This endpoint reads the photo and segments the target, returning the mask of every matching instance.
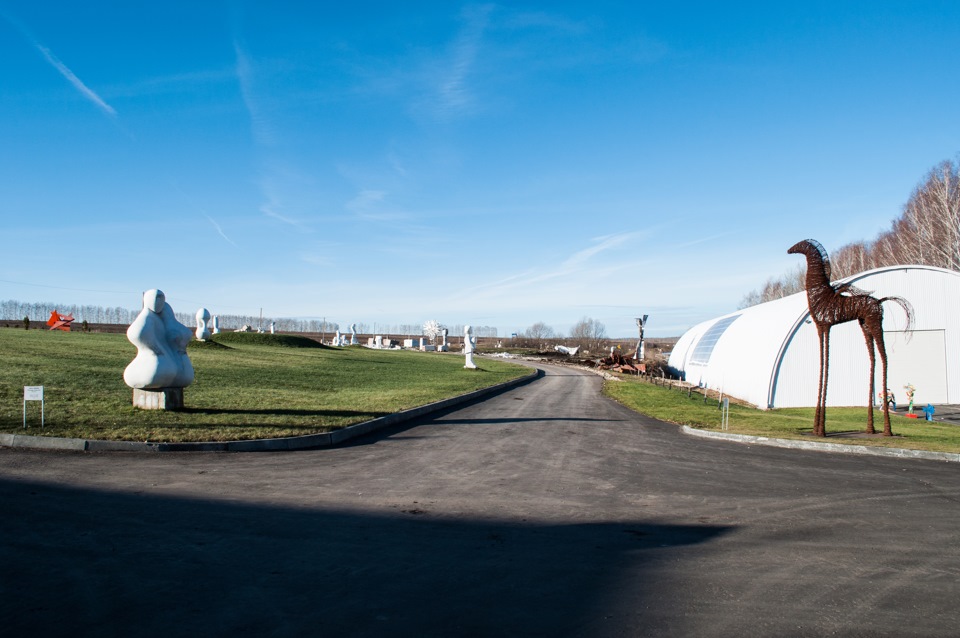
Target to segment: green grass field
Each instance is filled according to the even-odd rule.
[[[291,436],[324,432],[486,387],[528,374],[530,369],[498,360],[480,359],[478,372],[463,369],[463,356],[449,354],[371,350],[363,347],[331,348],[297,336],[221,333],[213,343],[192,342],[187,350],[197,375],[193,384],[185,389],[185,411],[143,411],[132,407],[132,390],[123,383],[122,372],[137,353],[124,335],[1,328],[0,335],[0,432],[80,438],[161,442],[220,441]],[[44,386],[46,428],[40,429],[40,402],[27,402],[27,430],[23,429],[23,386]]]
[[[909,419],[901,415],[891,415],[891,426],[895,437],[857,438],[828,437],[824,439],[816,439],[810,436],[814,415],[814,408],[796,408],[765,411],[730,403],[729,432],[788,439],[825,440],[834,443],[877,446],[960,453],[960,427],[933,422]],[[704,403],[702,394],[695,393],[689,399],[686,391],[674,390],[624,376],[622,381],[607,381],[604,390],[605,394],[632,409],[660,420],[711,430],[721,430],[721,413],[716,399],[709,399]],[[827,408],[826,429],[828,433],[861,432],[866,428],[867,408]],[[879,433],[883,427],[883,414],[878,408],[874,413],[874,427]]]
[[[137,352],[124,335],[1,328],[0,339],[0,432],[96,439],[162,442],[221,441],[302,435],[328,431],[489,386],[528,374],[530,369],[500,360],[478,359],[479,371],[464,370],[462,356],[402,351],[377,351],[361,347],[329,348],[299,336],[223,333],[213,342],[192,342],[188,349],[196,374],[196,381],[185,390],[186,410],[174,412],[146,411],[131,407],[132,390],[123,383],[122,372]],[[604,393],[630,408],[664,421],[719,431],[722,417],[716,401],[654,385],[626,377],[623,381],[606,383]],[[829,442],[952,452],[960,452],[960,427],[904,418],[892,416],[895,437],[860,439],[829,437]],[[761,410],[730,404],[730,433],[811,440],[813,409]],[[866,421],[866,408],[828,408],[827,432],[863,431]],[[40,403],[27,403],[28,430],[23,429],[23,386],[44,385],[46,428],[40,429]],[[875,411],[875,428],[882,429],[882,412]]]

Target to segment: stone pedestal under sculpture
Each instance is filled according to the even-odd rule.
[[[166,388],[158,390],[150,390],[133,388],[133,405],[138,408],[149,410],[178,410],[184,408],[184,397],[183,388]]]
[[[123,374],[124,382],[134,390],[133,405],[145,409],[173,410],[183,408],[183,389],[194,381],[194,370],[185,349],[193,336],[193,332],[177,320],[162,291],[154,289],[144,293],[142,310],[127,330],[127,338],[139,349],[136,358],[128,365]]]

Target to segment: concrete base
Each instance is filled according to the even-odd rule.
[[[135,407],[147,410],[178,410],[184,408],[183,388],[163,388],[158,390],[136,389],[133,390],[133,405]]]

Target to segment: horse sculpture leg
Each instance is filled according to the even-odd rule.
[[[815,412],[813,436],[825,436],[825,411],[827,380],[827,374],[829,343],[829,329],[823,329],[818,326],[818,330],[820,357],[820,363],[819,380],[817,402]]]
[[[867,411],[867,424],[865,432],[869,434],[875,434],[874,421],[873,404],[875,389],[875,360],[874,343],[875,339],[869,327],[861,320],[860,323],[866,343],[868,351],[870,365],[869,380],[869,393]],[[885,395],[886,385],[885,375],[883,381],[884,385],[882,391],[884,394],[883,400],[885,413],[886,413],[886,399]]]
[[[882,370],[882,379],[884,395],[883,403],[884,423],[883,436],[892,436],[892,431],[889,414],[889,405],[886,397],[887,381],[887,359],[882,330],[877,330],[877,334],[875,337],[878,350],[880,355]]]
[[[822,376],[822,387],[821,406],[819,420],[819,432],[818,436],[825,437],[826,435],[825,423],[826,417],[826,406],[828,386],[829,368],[829,345],[830,341],[829,326],[824,330],[823,345]]]

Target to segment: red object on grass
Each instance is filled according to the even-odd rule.
[[[50,317],[46,323],[50,326],[50,330],[55,330],[57,329],[65,331],[71,331],[71,324],[74,320],[72,314],[63,315],[54,310],[53,310]]]

